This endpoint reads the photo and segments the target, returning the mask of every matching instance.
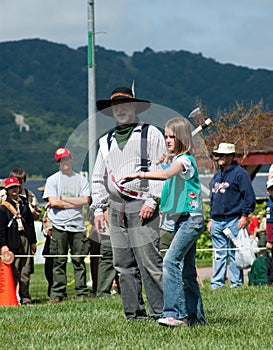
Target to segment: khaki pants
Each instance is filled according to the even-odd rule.
[[[14,261],[13,271],[13,275],[15,286],[15,288],[19,282],[19,293],[21,304],[28,303],[26,302],[31,302],[29,291],[30,277],[34,270],[34,262],[33,257],[16,257]],[[31,256],[31,246],[26,236],[21,235],[22,248],[14,255],[24,255]]]

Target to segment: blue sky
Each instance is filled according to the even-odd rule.
[[[141,51],[147,47],[151,47],[154,51],[175,50],[185,50],[195,53],[199,53],[223,63],[231,63],[252,68],[265,68],[273,70],[273,47],[272,43],[273,23],[272,17],[273,11],[273,0],[168,0],[94,0],[95,7],[95,43],[106,48],[125,52],[130,55],[136,51]],[[87,16],[88,0],[1,0],[0,23],[0,42],[13,41],[28,38],[39,38],[67,45],[74,48],[87,45]]]

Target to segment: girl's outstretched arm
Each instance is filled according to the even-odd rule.
[[[122,184],[123,183],[129,182],[135,179],[141,179],[156,180],[160,180],[165,181],[165,180],[174,176],[185,169],[182,163],[180,162],[175,161],[169,168],[160,170],[161,171],[149,172],[140,172],[133,174],[132,174],[125,176],[118,180],[118,182]]]

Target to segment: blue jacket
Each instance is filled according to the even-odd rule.
[[[219,216],[247,216],[254,211],[256,204],[256,199],[249,174],[235,161],[233,161],[226,171],[222,172],[220,168],[215,174],[210,184],[211,190],[211,198],[210,205],[211,209],[210,214],[211,218]]]

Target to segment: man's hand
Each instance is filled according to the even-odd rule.
[[[142,221],[146,219],[150,219],[154,214],[154,209],[144,204],[141,209],[139,215],[140,220]]]
[[[9,249],[7,245],[1,247],[1,252],[2,254],[9,251]]]
[[[98,233],[104,233],[106,229],[105,222],[105,217],[102,213],[102,215],[99,215],[95,217],[94,221],[96,229]]]
[[[212,222],[211,218],[208,222],[207,227],[208,232],[211,233]]]
[[[156,165],[164,163],[166,164],[173,158],[173,154],[167,153],[162,153],[158,158],[156,162]]]
[[[36,253],[37,247],[35,243],[34,242],[31,246],[31,251],[33,255]]]
[[[14,255],[12,251],[4,251],[6,252],[2,252],[2,259],[4,263],[8,265],[9,265],[10,263],[11,265],[14,260]]]
[[[13,252],[10,251],[8,247],[9,246],[2,246],[1,249],[1,253],[2,257],[1,257],[4,263],[7,264],[11,264],[14,260],[14,256]]]
[[[243,229],[247,227],[248,221],[248,217],[244,216],[241,216],[241,217],[238,222],[238,229]]]
[[[266,248],[269,249],[273,249],[273,243],[269,242],[266,243]]]

